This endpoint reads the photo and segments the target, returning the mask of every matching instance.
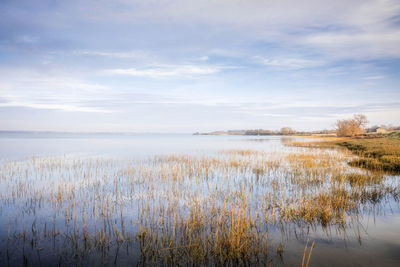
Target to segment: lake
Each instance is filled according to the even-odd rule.
[[[400,266],[400,241],[399,176],[362,170],[348,166],[347,162],[355,156],[342,149],[322,149],[291,146],[291,142],[307,140],[299,137],[261,136],[197,136],[185,134],[81,134],[59,133],[24,133],[2,132],[0,136],[0,265],[4,266],[135,265],[241,265],[306,266],[308,261],[310,266]]]

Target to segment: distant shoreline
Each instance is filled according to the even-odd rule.
[[[323,131],[307,132],[303,132],[283,133],[278,131],[260,130],[231,130],[227,131],[219,131],[207,132],[203,133],[197,132],[193,133],[193,135],[202,135],[225,136],[290,136],[297,137],[295,136],[306,137],[308,136],[313,137],[334,137],[337,135],[332,131]]]

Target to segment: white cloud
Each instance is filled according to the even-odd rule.
[[[203,57],[199,57],[198,60],[201,61],[208,61],[209,60],[209,56],[201,56]]]
[[[277,113],[266,113],[262,114],[262,116],[269,117],[297,117],[293,114],[289,114]]]
[[[108,113],[112,111],[101,109],[102,108],[84,107],[71,105],[61,104],[51,104],[35,103],[13,102],[8,102],[6,103],[0,103],[0,107],[22,107],[38,109],[49,109],[65,111],[70,112],[87,112],[104,113]]]
[[[108,57],[124,59],[143,59],[148,57],[144,52],[140,51],[136,51],[118,52],[100,51],[80,50],[79,51],[75,51],[74,53],[79,55],[98,56]]]
[[[38,109],[59,110],[71,112],[111,112],[113,111],[94,105],[93,103],[101,102],[108,98],[112,92],[108,86],[101,84],[88,82],[66,74],[40,71],[34,71],[26,69],[5,69],[1,71],[0,80],[0,93],[4,100],[0,103],[0,107],[24,107]]]
[[[1,81],[0,86],[0,90],[4,93],[8,91],[12,92],[19,91],[23,92],[23,94],[34,94],[43,90],[45,91],[50,88],[54,93],[65,92],[69,93],[73,90],[78,90],[82,93],[89,92],[103,92],[109,90],[108,86],[99,83],[87,82],[81,79],[74,74],[58,73],[60,72],[54,70],[48,71],[27,69],[0,68],[0,77]]]
[[[323,63],[322,61],[305,59],[299,58],[265,58],[261,56],[257,56],[256,55],[255,60],[264,65],[276,67],[290,68],[297,69],[314,67],[322,65]]]
[[[400,58],[400,49],[397,48],[400,46],[400,30],[390,30],[380,29],[377,31],[372,31],[355,33],[351,32],[339,33],[325,33],[321,32],[302,37],[300,41],[301,43],[319,48],[329,53],[331,57],[341,57],[361,59],[382,58]]]
[[[339,0],[333,1],[307,0],[298,1],[286,0],[272,1],[258,0],[246,1],[238,0],[198,1],[180,0],[163,2],[151,1],[132,3],[130,8],[120,10],[117,17],[113,10],[104,10],[106,17],[111,17],[116,20],[134,22],[141,21],[167,24],[171,23],[187,25],[205,25],[211,29],[233,32],[245,40],[261,40],[285,46],[301,45],[310,47],[329,56],[352,58],[361,58],[400,57],[400,36],[399,27],[395,22],[400,12],[400,0]]]
[[[141,69],[137,68],[119,69],[114,69],[106,71],[106,73],[116,75],[122,75],[139,76],[153,78],[171,77],[178,76],[187,77],[185,76],[204,75],[212,74],[220,72],[224,68],[219,66],[191,65],[168,65],[170,66],[165,66],[153,68],[145,68]]]
[[[386,77],[382,75],[378,75],[376,76],[372,76],[364,77],[363,80],[376,80],[383,79]]]

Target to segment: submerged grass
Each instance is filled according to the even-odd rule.
[[[103,264],[118,263],[123,253],[136,255],[138,262],[144,265],[267,265],[278,263],[283,254],[284,247],[281,243],[277,248],[270,238],[270,229],[278,227],[284,237],[292,227],[308,230],[310,226],[326,228],[336,226],[341,230],[351,225],[352,217],[361,216],[363,210],[379,204],[383,199],[392,198],[397,199],[399,192],[399,182],[387,183],[388,177],[383,174],[355,170],[346,165],[349,155],[343,152],[296,148],[286,152],[267,152],[256,150],[226,150],[207,155],[178,154],[155,156],[143,161],[131,161],[95,158],[35,158],[25,161],[4,162],[0,170],[0,199],[5,218],[9,218],[7,243],[0,241],[2,252],[11,247],[25,248],[29,247],[39,255],[44,250],[56,255],[61,262],[67,265],[71,263],[67,259],[72,258],[75,264],[87,264],[94,255],[100,255]],[[10,257],[0,254],[1,263],[15,262],[20,255],[18,253]],[[306,247],[303,257],[302,266],[309,264],[313,243],[306,262]],[[28,262],[34,256],[23,254]],[[277,253],[270,253],[276,249]]]

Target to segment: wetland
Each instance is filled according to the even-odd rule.
[[[287,266],[399,266],[400,241],[399,174],[385,168],[363,168],[359,163],[366,155],[347,148],[356,141],[348,141],[346,145],[328,145],[322,141],[297,137],[263,136],[117,135],[3,134],[0,139],[2,145],[0,175],[0,266],[133,266],[150,265],[155,266],[190,265],[225,266],[248,265]],[[396,163],[398,156],[394,151],[391,155],[380,155],[384,160]]]

